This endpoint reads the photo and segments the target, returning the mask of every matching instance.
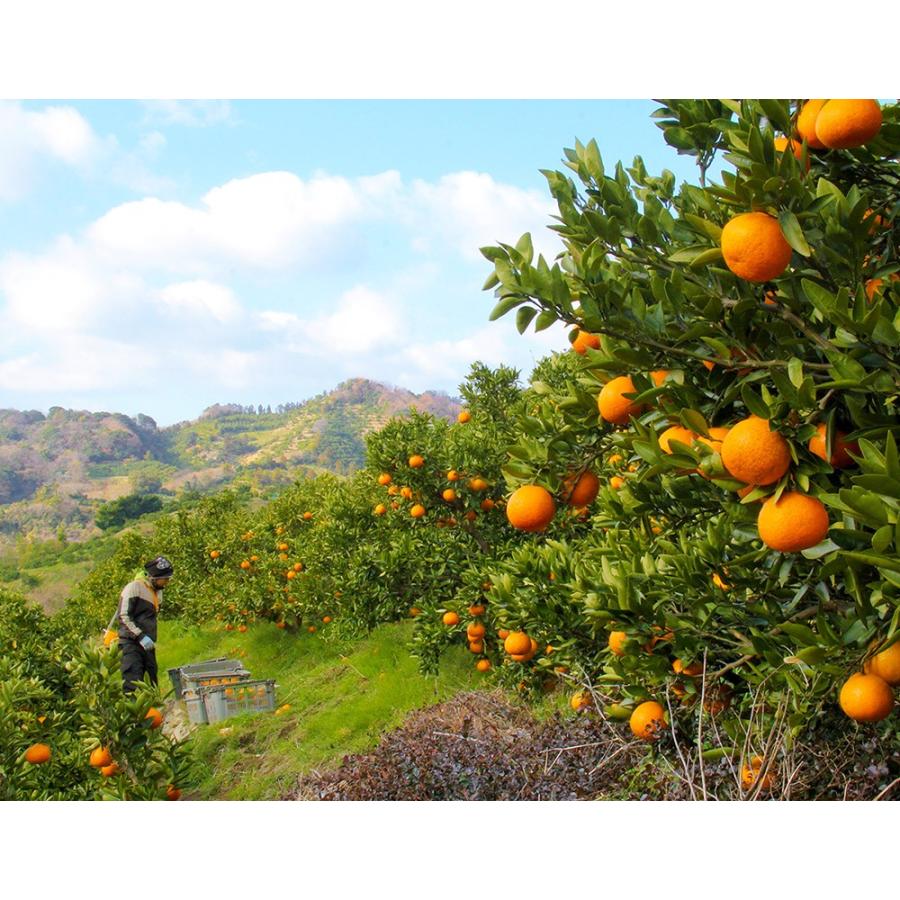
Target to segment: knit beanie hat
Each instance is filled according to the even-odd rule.
[[[163,556],[159,556],[144,565],[144,569],[147,575],[152,578],[164,578],[172,576],[174,570],[172,565],[168,559]]]

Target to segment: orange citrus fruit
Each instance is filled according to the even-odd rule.
[[[674,440],[690,446],[697,437],[695,433],[684,427],[679,425],[675,425],[668,428],[661,433],[658,438],[660,449],[665,453],[671,455],[674,451],[670,446],[670,441]]]
[[[110,765],[112,762],[112,757],[108,748],[104,747],[97,747],[91,752],[89,761],[91,766],[97,768],[101,768]]]
[[[771,430],[767,420],[752,415],[732,427],[722,442],[721,451],[722,461],[728,471],[734,478],[747,484],[764,485],[775,483],[786,473],[792,462],[788,443],[780,433]]]
[[[546,489],[538,485],[524,485],[512,493],[506,508],[506,513],[508,520],[515,528],[528,532],[539,532],[544,530],[553,519],[556,509],[554,499]]]
[[[855,464],[849,453],[860,454],[860,448],[858,442],[848,442],[844,440],[846,433],[838,430],[834,437],[830,464],[836,468],[846,468]],[[817,426],[817,434],[810,439],[808,446],[809,451],[823,460],[829,461],[826,455],[826,426],[823,422]]]
[[[649,741],[656,740],[661,734],[667,724],[665,712],[662,706],[657,701],[647,701],[638,705],[633,711],[630,717],[629,722],[632,731],[636,737]]]
[[[827,101],[820,110],[815,122],[815,129],[818,140],[828,149],[849,149],[862,146],[877,135],[882,126],[882,113],[879,105],[875,99],[837,99]]]
[[[392,480],[392,476],[388,473],[381,473],[378,478],[378,484],[384,486],[390,484]]]
[[[759,756],[754,756],[751,760],[749,764],[745,764],[742,768],[741,782],[744,789],[748,791],[758,787],[763,791],[767,791],[771,789],[775,780],[775,771],[773,766],[770,766],[768,771],[762,777],[761,774],[764,764],[764,759]]]
[[[490,661],[486,659],[482,659],[476,663],[476,667],[477,671],[482,672],[488,671],[491,667]]]
[[[459,616],[456,612],[452,611],[448,611],[443,615],[442,620],[443,624],[450,626],[454,626],[458,624],[460,620]]]
[[[588,348],[596,350],[600,349],[601,345],[601,340],[600,336],[580,330],[572,343],[572,349],[576,352],[581,355],[585,354]]]
[[[463,410],[458,414],[457,419],[458,423],[463,424],[468,423],[471,418],[471,414],[467,410]]]
[[[408,463],[411,468],[421,468],[424,464],[424,458],[420,455],[416,454],[409,457]]]
[[[845,682],[840,691],[839,698],[840,707],[847,716],[859,722],[878,722],[888,717],[893,709],[894,698],[890,687],[885,680],[874,674],[855,673]]]
[[[50,760],[52,753],[51,749],[47,744],[41,743],[36,743],[28,748],[25,752],[24,757],[27,762],[33,765],[39,765],[45,763]]]
[[[900,685],[900,641],[897,641],[886,649],[868,659],[864,665],[864,673],[878,676],[890,685]]]
[[[585,691],[580,691],[573,695],[570,700],[570,704],[573,710],[578,711],[588,708],[592,705],[592,698],[589,692]]]
[[[410,515],[414,518],[419,518],[423,517],[426,513],[425,507],[420,504],[415,504],[410,511]]]
[[[600,483],[599,478],[592,471],[584,471],[576,480],[575,473],[569,474],[563,482],[565,501],[569,506],[582,507],[592,503],[599,491]]]
[[[816,119],[823,106],[827,101],[823,99],[810,99],[802,106],[796,124],[797,133],[800,138],[806,140],[809,147],[815,149],[824,149],[824,146],[816,135]]]
[[[643,404],[637,404],[623,395],[637,393],[636,389],[630,376],[619,376],[608,382],[601,390],[597,399],[598,407],[601,417],[612,424],[621,425],[627,424],[632,417],[640,414],[644,408]]]
[[[783,552],[797,552],[815,546],[825,539],[829,528],[829,516],[824,506],[817,498],[798,492],[784,492],[776,503],[773,498],[765,501],[758,515],[757,525],[760,537],[769,548]]]
[[[158,709],[151,707],[144,718],[150,720],[150,725],[151,729],[155,729],[161,726],[163,719],[163,715]],[[246,626],[243,626],[246,630]]]
[[[758,211],[736,215],[724,226],[721,236],[721,249],[727,267],[738,277],[751,282],[764,282],[776,278],[784,272],[790,262],[792,251],[783,234],[778,220],[766,213]]]
[[[628,638],[626,633],[622,631],[611,631],[608,637],[608,647],[615,656],[625,656],[624,645]]]
[[[531,649],[531,640],[526,633],[520,631],[511,633],[504,639],[504,648],[507,653],[513,656],[527,654]]]

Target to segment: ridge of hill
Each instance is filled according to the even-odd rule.
[[[204,410],[197,419],[161,428],[150,416],[51,408],[46,415],[37,411],[0,410],[0,546],[22,538],[83,540],[99,533],[93,521],[101,504],[132,493],[174,495],[184,491],[205,491],[232,485],[245,485],[257,492],[268,492],[293,482],[307,472],[324,471],[348,475],[365,464],[365,435],[412,408],[442,418],[455,418],[461,403],[443,392],[429,391],[420,394],[357,377],[306,401],[272,407],[217,404]]]

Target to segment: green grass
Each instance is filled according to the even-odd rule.
[[[438,676],[422,676],[407,648],[412,622],[383,625],[361,640],[343,642],[318,635],[289,634],[268,623],[256,624],[245,634],[217,632],[208,626],[187,626],[179,622],[161,622],[158,655],[163,690],[171,690],[166,669],[218,656],[232,656],[244,649],[243,661],[255,678],[274,678],[277,683],[277,704],[290,704],[290,710],[277,716],[269,713],[234,717],[221,723],[198,726],[192,737],[203,781],[189,795],[197,799],[275,799],[292,787],[298,775],[316,768],[337,765],[345,754],[364,751],[376,745],[383,733],[401,724],[410,711],[442,701],[457,692],[489,685],[474,669],[471,655],[460,646],[445,654]]]

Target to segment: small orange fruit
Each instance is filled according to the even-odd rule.
[[[494,500],[490,498],[485,498],[480,505],[480,509],[486,512],[490,511],[494,508],[496,504]]]
[[[877,135],[882,126],[882,110],[875,99],[838,99],[827,101],[820,110],[815,122],[816,137],[828,149],[849,149],[862,146]]]
[[[484,645],[483,641],[474,640],[469,642],[469,648],[470,652],[478,654],[482,653],[484,649]]]
[[[504,641],[504,648],[506,652],[512,656],[528,654],[532,647],[531,640],[526,633],[519,631],[508,634]]]
[[[52,753],[51,749],[47,744],[41,743],[36,743],[29,747],[25,752],[24,757],[27,762],[33,765],[39,765],[47,762],[51,759]]]
[[[378,516],[382,516],[386,514],[386,506],[380,503],[376,505],[373,511],[374,515]]]
[[[685,666],[683,662],[680,658],[676,658],[673,662],[672,667],[674,674],[681,674],[692,677],[700,675],[703,671],[702,662],[696,661]]]
[[[411,468],[421,468],[424,464],[424,459],[421,455],[415,454],[408,458],[408,463]]]
[[[599,394],[597,400],[600,415],[605,421],[618,425],[626,425],[632,417],[640,414],[644,408],[643,404],[637,404],[623,395],[628,394],[636,394],[637,392],[630,376],[620,376],[613,379],[603,386]]]
[[[845,442],[846,432],[836,431],[834,437],[830,464],[836,468],[846,468],[855,464],[849,452],[860,454],[860,448],[858,442]],[[817,426],[817,433],[810,440],[808,444],[809,451],[820,458],[827,461],[826,450],[826,426],[823,422]]]
[[[516,490],[509,499],[506,509],[506,513],[508,520],[513,527],[526,532],[541,532],[550,524],[555,514],[556,508],[552,495],[543,487],[538,485],[524,485]]]
[[[772,431],[767,420],[751,415],[732,427],[722,442],[721,453],[722,461],[728,471],[734,478],[747,484],[766,485],[775,483],[786,473],[791,463],[790,449],[784,437],[776,431]]]
[[[570,507],[585,507],[594,501],[599,493],[600,481],[596,474],[588,470],[581,473],[576,479],[576,473],[570,473],[563,482],[563,486],[565,501]]]
[[[777,153],[782,153],[789,148],[797,160],[802,160],[802,143],[794,141],[782,136],[774,138],[774,146]],[[809,160],[807,160],[807,171],[809,168]]]
[[[101,775],[105,778],[112,777],[120,772],[120,766],[115,762],[111,762],[110,764],[101,768],[100,771]]]
[[[761,772],[764,765],[764,759],[760,756],[754,756],[751,760],[749,764],[745,764],[742,768],[741,782],[744,789],[748,791],[758,787],[762,791],[767,791],[771,789],[774,783],[776,773],[774,767],[770,766],[768,771],[761,777]]]
[[[865,284],[865,292],[867,297],[870,302],[874,300],[875,296],[883,291],[885,283],[884,278],[877,278],[869,279]],[[900,280],[900,276],[896,272],[889,275],[892,282]]]
[[[246,633],[248,629],[246,625],[242,623],[238,626],[237,630],[241,633]]]
[[[322,623],[327,624],[331,623],[332,619],[333,618],[327,615],[322,618]]]
[[[212,550],[209,554],[210,558],[214,560],[218,558],[220,555],[220,551],[216,550]]]
[[[456,491],[451,488],[443,490],[442,495],[443,499],[447,502],[452,502],[456,500],[457,496]]]
[[[458,624],[460,620],[459,615],[453,611],[449,611],[444,613],[442,619],[443,624],[449,626],[454,626]]]
[[[481,492],[488,488],[488,482],[483,478],[479,476],[472,479],[468,482],[468,486],[472,491]]]
[[[466,410],[463,410],[458,414],[457,419],[458,423],[463,424],[468,423],[471,418],[470,412]]]
[[[815,546],[826,538],[829,527],[829,516],[824,506],[817,498],[797,492],[784,492],[776,503],[773,499],[767,500],[762,506],[758,516],[757,524],[760,537],[769,548],[782,552],[797,552]]]
[[[481,604],[472,604],[468,609],[469,614],[475,617],[484,615],[485,611],[485,606]]]
[[[412,617],[417,617],[421,613],[421,609],[415,606],[411,606],[408,614]]]
[[[695,433],[688,429],[677,425],[668,428],[661,433],[658,438],[660,449],[665,453],[671,455],[674,451],[670,446],[670,441],[674,440],[685,445],[690,446],[697,437]]]
[[[384,472],[386,473],[381,473],[378,477],[378,484],[384,486],[390,484],[392,480],[392,476],[388,473]]]
[[[112,755],[107,747],[97,747],[91,752],[89,762],[92,767],[101,768],[110,765],[112,761]]]
[[[501,640],[505,640],[509,636],[510,632],[505,629],[498,629],[498,636]]]
[[[615,490],[619,490],[626,484],[623,478],[619,476],[614,476],[610,478],[610,486]]]
[[[802,106],[796,124],[797,133],[800,138],[806,140],[809,147],[815,149],[824,149],[824,146],[816,135],[816,119],[823,106],[827,101],[823,99],[810,99]]]
[[[625,656],[624,645],[628,638],[627,634],[623,631],[613,631],[609,633],[608,642],[608,647],[615,656]]]
[[[249,560],[243,560],[240,564],[240,568],[244,570],[251,568],[251,564]]]
[[[752,282],[769,281],[781,275],[789,265],[792,251],[783,234],[778,220],[766,213],[758,211],[736,215],[724,226],[721,236],[721,250],[727,267],[740,278]]]
[[[315,626],[311,625],[307,628],[308,633],[312,634],[316,633],[317,630]]]
[[[599,350],[601,346],[601,340],[600,336],[579,330],[572,344],[572,349],[580,355],[584,355],[588,348]]]
[[[636,706],[630,717],[629,722],[632,731],[636,737],[649,741],[653,741],[659,738],[667,723],[665,712],[661,704],[655,701],[646,701]]]
[[[167,800],[172,801],[177,801],[181,796],[181,791],[171,784],[168,784],[166,792],[166,796]]]
[[[419,518],[423,517],[426,513],[424,506],[420,504],[415,504],[410,511],[410,515],[414,518]]]
[[[888,717],[893,709],[894,699],[891,689],[887,682],[877,675],[856,673],[849,677],[840,690],[839,703],[844,714],[858,722],[878,722]]]
[[[900,684],[900,641],[897,641],[886,649],[869,658],[864,665],[864,673],[878,676],[890,685],[895,686]]]
[[[483,638],[485,633],[485,626],[479,622],[472,622],[467,627],[467,635],[470,640],[479,640]]]
[[[476,663],[476,667],[477,671],[482,672],[486,672],[491,669],[491,664],[489,660],[485,659],[481,659]]]
[[[650,372],[651,379],[655,387],[659,387],[663,384],[670,373],[669,370],[663,370],[655,370]]]
[[[571,696],[570,702],[571,708],[577,712],[590,707],[592,704],[592,698],[590,693],[586,691],[580,691]]]
[[[152,706],[145,715],[145,719],[150,720],[150,725],[151,729],[156,729],[160,727],[163,721],[163,716],[160,710]]]
[[[459,473],[455,470],[451,470],[448,472],[446,477],[448,481],[454,482],[459,479]]]

